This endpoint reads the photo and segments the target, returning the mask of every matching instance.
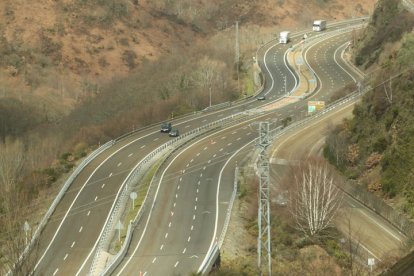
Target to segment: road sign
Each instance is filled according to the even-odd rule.
[[[134,211],[134,204],[135,200],[137,197],[137,193],[135,192],[131,192],[130,197],[133,201],[132,204],[132,208]]]
[[[323,110],[325,107],[325,101],[308,101],[308,113],[311,113],[316,111]]]

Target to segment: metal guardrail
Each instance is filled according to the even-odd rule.
[[[23,252],[19,257],[19,262],[21,262],[33,247],[37,239],[39,238],[40,234],[46,225],[51,216],[54,212],[57,206],[60,202],[66,192],[76,178],[83,169],[94,159],[101,153],[105,150],[113,145],[114,141],[112,140],[106,143],[94,151],[83,160],[76,168],[68,178],[49,208],[36,229],[29,244],[26,246]],[[13,271],[9,271],[6,275],[10,275]]]

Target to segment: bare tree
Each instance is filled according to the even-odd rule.
[[[310,159],[300,165],[294,174],[294,185],[295,191],[291,192],[293,208],[293,214],[295,218],[298,229],[309,236],[315,236],[330,225],[342,201],[342,193],[335,184],[336,180],[331,169],[326,162]]]

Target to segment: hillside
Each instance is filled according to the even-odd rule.
[[[410,217],[414,219],[414,116],[412,111],[414,107],[414,72],[412,63],[414,50],[414,16],[402,7],[400,1],[388,0],[379,1],[371,22],[360,38],[354,49],[355,62],[370,73],[364,84],[375,88],[364,97],[362,103],[353,110],[354,118],[346,122],[334,131],[328,141],[326,152],[333,163],[351,178],[357,180],[360,185],[382,197]]]

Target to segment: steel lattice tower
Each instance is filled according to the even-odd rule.
[[[269,163],[267,155],[267,148],[270,144],[269,127],[269,122],[260,122],[259,127],[259,143],[258,145],[260,152],[258,167],[259,176],[258,215],[258,268],[261,276],[267,269],[269,273],[268,276],[272,274],[271,242],[270,215],[270,211],[269,172]],[[268,267],[266,270],[266,264]]]

